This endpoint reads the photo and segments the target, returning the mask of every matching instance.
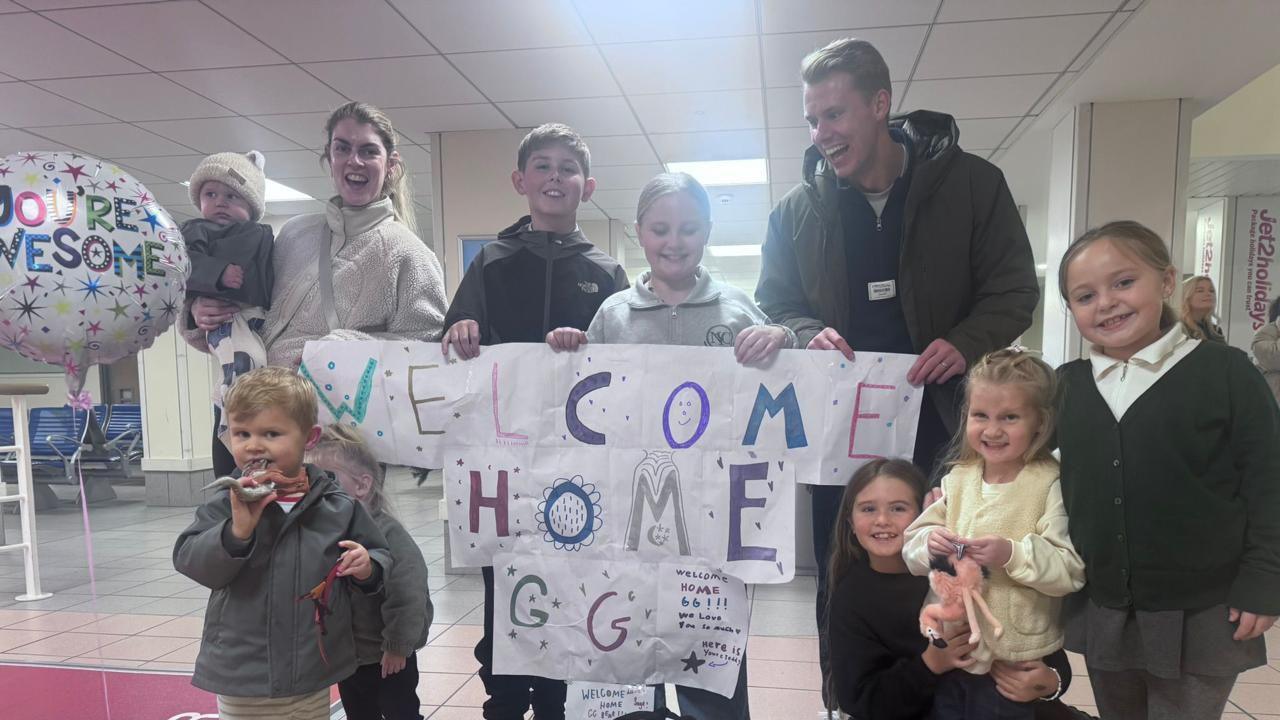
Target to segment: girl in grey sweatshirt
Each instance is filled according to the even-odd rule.
[[[780,349],[797,346],[793,330],[770,322],[744,291],[716,280],[699,264],[711,232],[710,201],[705,189],[695,178],[682,172],[656,175],[643,189],[638,203],[636,228],[650,268],[636,279],[633,286],[608,298],[598,310],[586,333],[574,328],[558,328],[548,333],[546,341],[555,350],[574,350],[586,343],[619,343],[734,347],[735,359],[744,364],[766,362]],[[749,720],[745,661],[744,657],[735,694],[731,699],[702,689],[680,686],[676,688],[682,714],[700,720]],[[661,685],[656,688],[659,707],[666,705]]]

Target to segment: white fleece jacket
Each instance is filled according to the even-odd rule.
[[[360,208],[342,207],[340,197],[329,201],[325,213],[298,216],[285,224],[276,237],[273,259],[275,282],[272,304],[262,330],[269,365],[294,367],[300,363],[305,342],[312,340],[367,340],[372,339],[434,341],[441,337],[446,304],[442,270],[435,253],[404,225],[395,220],[389,198]],[[318,255],[322,228],[326,222],[332,233],[332,263],[334,300],[340,328],[330,332],[320,299]],[[208,353],[203,330],[184,330],[183,335],[192,346]]]

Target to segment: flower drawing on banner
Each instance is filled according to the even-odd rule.
[[[603,524],[602,511],[600,504],[601,495],[594,484],[585,482],[581,475],[576,475],[571,478],[559,478],[543,492],[543,500],[538,504],[536,520],[539,532],[543,533],[544,541],[553,545],[555,549],[575,552],[594,543],[596,533]]]

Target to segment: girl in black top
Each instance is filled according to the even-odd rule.
[[[930,715],[938,676],[969,664],[968,626],[959,628],[943,650],[930,645],[920,634],[918,616],[928,590],[928,578],[910,575],[901,554],[906,527],[920,514],[926,479],[915,466],[905,460],[877,459],[857,470],[845,491],[833,535],[829,569],[831,588],[828,629],[831,649],[831,696],[837,699],[839,708],[857,720],[922,720]],[[1012,700],[1026,702],[1060,695],[1070,682],[1070,668],[1064,652],[1059,651],[1048,657],[1049,662],[995,663],[991,672],[1002,695]],[[1059,702],[1037,703],[1037,717],[1071,717],[1069,710]]]

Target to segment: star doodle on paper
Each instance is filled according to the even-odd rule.
[[[684,664],[682,671],[692,671],[695,675],[698,674],[698,668],[707,662],[705,659],[698,658],[696,655],[696,651],[691,651],[690,656],[681,660]]]
[[[88,327],[86,331],[96,336],[100,332],[102,331],[101,322],[91,322]]]
[[[539,649],[544,650],[548,648],[548,641],[544,640],[540,640],[540,645]]]
[[[115,319],[119,319],[121,317],[128,317],[128,311],[127,306],[121,305],[117,298],[114,305],[110,310],[115,314]]]
[[[162,307],[162,312],[166,319],[167,319],[176,314],[177,310],[177,306],[175,302],[171,300],[166,300]]]
[[[455,501],[455,505],[457,506],[461,506],[463,504],[462,503],[461,499],[456,499]]]
[[[95,192],[100,192],[102,188],[102,184],[96,180],[91,180],[86,186]]]
[[[137,295],[140,302],[144,298],[147,293],[147,290],[145,284],[140,284],[135,286],[131,292]]]
[[[12,173],[12,171],[6,166],[4,167],[0,167],[0,178]]]
[[[507,634],[509,638],[513,639],[513,640],[517,638],[517,632],[513,629]]]
[[[513,499],[518,500],[520,499],[520,494],[518,493],[514,493],[513,495]]]
[[[517,465],[516,467],[514,467],[513,472],[514,474],[518,474],[520,473],[520,469]]]
[[[553,608],[558,609],[559,609],[562,603],[557,599],[559,598],[554,598],[551,604]]]
[[[119,191],[119,180],[113,180],[108,182],[106,186],[109,189],[113,191]]]
[[[43,156],[33,153],[25,153],[22,158],[23,164],[35,164],[38,160],[43,160]]]
[[[456,465],[461,468],[464,464],[464,463],[463,459],[459,458],[458,460],[457,458]]]
[[[529,600],[530,604],[532,604],[536,602],[536,595],[532,594],[529,595]]]
[[[513,576],[515,575],[516,569],[514,566],[508,566],[506,569],[508,577]]]
[[[453,415],[454,419],[457,419],[461,417],[461,414],[458,412],[454,412]]]
[[[139,189],[135,196],[136,199],[139,204],[144,204],[152,202],[152,197],[146,192]]]
[[[21,284],[26,286],[28,289],[33,290],[43,287],[37,276],[29,275],[26,280]]]

